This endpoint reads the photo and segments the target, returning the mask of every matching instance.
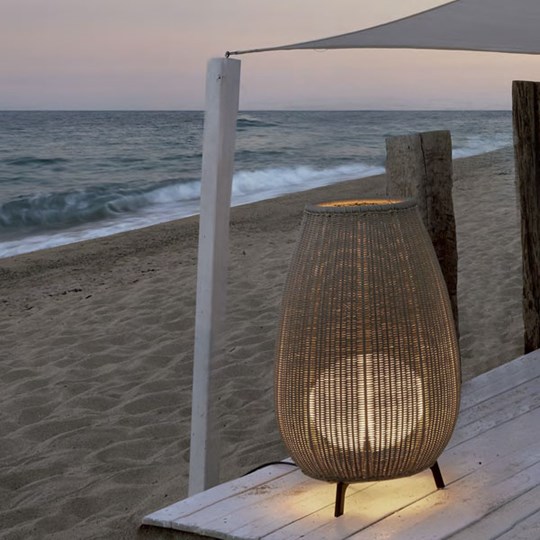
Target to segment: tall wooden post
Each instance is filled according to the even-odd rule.
[[[416,198],[422,219],[431,238],[446,282],[450,298],[457,332],[459,337],[459,326],[457,296],[458,259],[457,250],[455,220],[452,196],[452,145],[450,131],[434,131],[403,136],[386,138],[387,159],[386,163],[387,195],[409,198]]]
[[[239,102],[240,61],[235,59],[211,59],[208,64],[206,86],[206,108],[204,124],[198,264],[192,404],[189,486],[189,496],[202,491],[218,483],[219,479],[219,435],[215,419],[215,407],[212,402],[211,389],[212,366],[222,351],[222,330],[225,308],[229,249],[228,244],[229,220],[237,117]]]
[[[523,259],[523,306],[524,328],[524,348],[526,353],[540,348],[540,82],[514,81],[512,89],[513,97],[513,116],[515,157],[517,188],[521,212],[521,235]]]

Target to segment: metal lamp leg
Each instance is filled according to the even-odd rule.
[[[338,482],[336,487],[335,510],[334,514],[336,518],[344,514],[345,494],[349,484],[342,482]],[[437,461],[430,467],[437,489],[445,489],[445,483]]]
[[[336,489],[335,510],[335,514],[334,512],[335,517],[341,516],[344,512],[345,493],[349,485],[348,483],[338,482]]]
[[[436,486],[439,490],[445,488],[445,484],[442,476],[437,460],[433,466],[431,466],[431,469]]]

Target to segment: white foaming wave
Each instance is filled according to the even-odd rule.
[[[199,213],[200,182],[186,182],[158,188],[138,197],[143,197],[149,204],[131,213],[119,213],[117,217],[80,225],[59,231],[49,231],[11,240],[0,242],[0,258],[12,256],[90,239],[102,237],[194,215]],[[235,173],[233,181],[232,206],[240,205],[271,198],[288,193],[306,190],[342,181],[384,173],[384,167],[361,164],[354,164],[319,170],[306,166],[291,168],[272,168],[254,171],[242,171]],[[130,201],[125,200],[127,208]]]
[[[454,148],[452,154],[454,159],[474,156],[490,152],[504,148],[512,144],[512,134],[499,134],[499,136],[488,139],[479,136],[475,137],[469,137],[461,144],[459,148]]]
[[[328,169],[317,169],[307,166],[300,166],[293,168],[272,168],[254,171],[241,171],[235,174],[233,182],[233,200],[247,197],[250,201],[271,198],[282,194],[306,190],[338,182],[384,173],[384,167],[361,164],[339,166]]]
[[[107,219],[89,224],[85,224],[58,231],[50,231],[34,234],[21,238],[0,242],[0,258],[8,257],[96,238],[106,237],[115,234],[138,229],[192,215],[198,212],[199,200],[190,203],[172,203],[152,206],[133,215],[122,214],[122,219]]]
[[[193,181],[180,184],[175,184],[164,187],[158,188],[145,194],[145,199],[151,204],[156,204],[169,203],[172,201],[190,201],[199,199],[200,195],[200,181]]]

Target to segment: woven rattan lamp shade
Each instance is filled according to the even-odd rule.
[[[422,223],[414,202],[383,199],[327,203],[307,207],[304,213],[300,237],[291,264],[284,292],[275,373],[275,391],[277,418],[282,437],[292,457],[305,474],[317,479],[347,483],[395,478],[411,475],[433,466],[447,444],[454,428],[458,412],[460,392],[460,368],[458,348],[448,294],[431,241]]]

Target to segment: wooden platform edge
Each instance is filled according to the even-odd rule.
[[[208,490],[179,501],[145,516],[142,521],[142,525],[149,525],[161,527],[172,528],[174,519],[187,516],[200,510],[208,506],[266,484],[270,481],[295,472],[297,469],[288,465],[275,464],[270,466],[259,469],[243,477],[234,479],[214,487]],[[290,461],[288,457],[282,461]]]

